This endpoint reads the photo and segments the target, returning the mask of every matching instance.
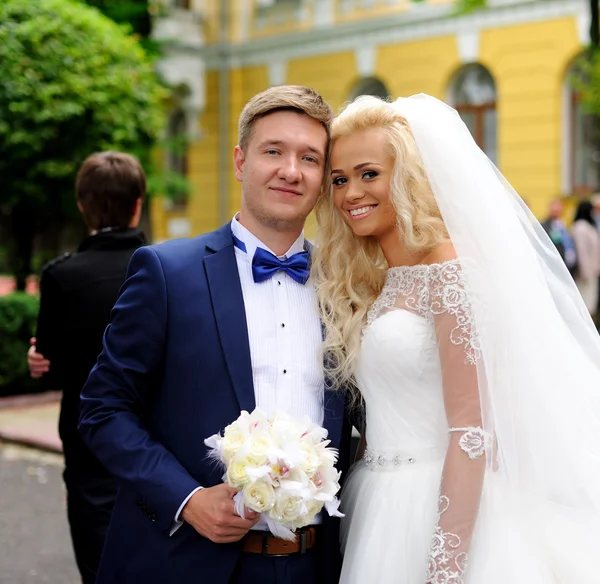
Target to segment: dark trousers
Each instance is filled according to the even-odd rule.
[[[72,541],[76,562],[84,584],[95,584],[99,564],[117,492],[116,481],[107,478],[75,477],[69,476],[66,471],[64,477],[67,490],[67,511]]]
[[[318,556],[314,548],[303,554],[296,554],[280,557],[270,557],[252,553],[242,553],[229,584],[316,584],[320,582],[320,574]]]

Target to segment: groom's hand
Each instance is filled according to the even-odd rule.
[[[194,494],[185,505],[181,513],[181,518],[188,523],[201,535],[216,543],[229,543],[239,541],[258,521],[261,515],[250,510],[244,511],[247,518],[243,519],[235,513],[233,497],[238,492],[225,483],[214,487],[201,489]]]

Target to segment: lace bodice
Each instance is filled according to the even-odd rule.
[[[482,428],[478,383],[479,340],[463,265],[458,259],[438,264],[400,267],[388,270],[384,286],[379,297],[369,310],[356,371],[357,381],[365,398],[367,410],[367,442],[370,453],[376,452],[379,461],[436,458],[445,461],[440,488],[439,522],[432,534],[432,545],[426,582],[460,584],[466,567],[471,533],[477,510],[471,499],[466,505],[458,485],[471,480],[476,485],[482,482],[488,436]],[[472,494],[473,488],[462,490]]]
[[[466,285],[460,263],[457,259],[438,264],[395,267],[388,270],[384,286],[380,295],[368,312],[365,332],[381,314],[395,308],[403,308],[425,318],[433,328],[435,316],[447,313],[455,317],[456,323],[451,332],[450,340],[455,344],[465,346],[465,360],[473,365],[481,354],[466,289]]]

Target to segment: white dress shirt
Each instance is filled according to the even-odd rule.
[[[283,271],[275,273],[271,278],[259,283],[254,282],[252,272],[252,260],[257,246],[274,253],[234,218],[231,224],[233,235],[244,244],[246,252],[236,246],[235,253],[245,308],[256,406],[269,415],[281,410],[295,417],[308,416],[311,421],[318,425],[323,425],[324,377],[323,373],[322,332],[317,306],[316,292],[313,283],[300,284]],[[304,234],[302,233],[280,260],[304,250]],[[194,491],[184,501],[178,511],[171,534],[182,524],[177,518]],[[261,519],[253,529],[267,529]],[[321,522],[318,515],[314,523]]]
[[[248,332],[256,406],[271,415],[278,411],[284,411],[296,417],[308,416],[315,424],[323,425],[323,391],[324,385],[321,323],[318,316],[316,293],[312,283],[300,284],[284,272],[277,272],[273,277],[260,283],[255,283],[252,274],[252,260],[257,246],[272,252],[234,218],[232,222],[232,233],[246,246],[246,253],[236,246],[235,251],[245,308]],[[304,237],[302,233],[282,258],[304,251]]]

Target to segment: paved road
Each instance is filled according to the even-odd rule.
[[[79,580],[70,545],[62,479],[62,458],[57,455],[44,453],[31,449],[0,443],[0,584],[35,584],[39,583],[62,584],[78,584]]]

